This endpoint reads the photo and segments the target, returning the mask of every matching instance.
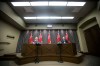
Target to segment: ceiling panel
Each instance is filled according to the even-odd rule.
[[[49,6],[42,7],[44,6],[39,7],[38,5],[38,7],[34,6],[36,7],[32,6],[27,6],[21,7],[17,7],[13,6],[10,2],[9,4],[14,11],[27,23],[78,23],[81,18],[83,18],[96,7],[96,3],[98,2],[87,1],[89,2],[86,2],[85,6],[81,7],[83,6],[76,6],[78,7],[74,6],[70,6],[60,7],[62,6],[58,7],[59,6],[55,7],[50,6],[48,7]],[[71,20],[66,20],[68,19],[64,20],[58,20],[60,19],[56,20],[48,20],[50,19],[46,20],[27,20],[22,17],[26,17],[24,16],[74,16],[75,18]]]

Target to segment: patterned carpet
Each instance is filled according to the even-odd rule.
[[[22,65],[18,65],[13,62],[15,61],[0,61],[0,66],[100,66],[100,57],[90,56],[91,55],[86,55],[84,58],[83,62],[82,62],[79,64],[70,63],[70,62],[59,63],[56,61],[42,61],[39,63],[35,64],[34,62],[32,63],[30,63]]]

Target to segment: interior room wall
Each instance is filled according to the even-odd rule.
[[[99,19],[100,16],[98,15],[98,11],[99,10],[95,9],[90,13],[83,19],[78,23],[77,28],[77,32],[79,40],[80,46],[81,51],[84,52],[88,52],[88,51],[85,38],[84,34],[84,30],[85,30],[97,24],[100,26],[100,21],[99,23],[100,17]],[[96,18],[95,21],[90,19],[94,19],[92,18]],[[85,24],[85,26],[83,28],[82,26]],[[86,24],[84,23],[89,22]]]
[[[50,28],[47,27],[48,24],[40,24],[38,25],[34,24],[30,24],[32,25],[27,25],[26,29],[77,29],[76,25],[74,24],[49,24],[53,26]]]
[[[0,51],[0,55],[11,53],[15,53],[16,51],[17,44],[20,33],[20,31],[8,23],[7,23],[4,21],[0,19]],[[4,43],[1,43],[2,42],[7,42],[11,44]],[[7,37],[7,35],[9,36],[11,37]],[[10,38],[13,37],[15,38]]]
[[[82,28],[83,30],[83,31],[88,29],[96,25],[97,25],[97,21],[94,21],[90,23],[86,25],[86,26]]]
[[[97,21],[99,25],[100,28],[100,0],[98,1],[97,12]]]
[[[23,20],[21,20],[23,19],[19,17],[12,9],[8,4],[4,2],[0,2],[0,10],[8,16],[15,21],[15,23],[19,24],[21,27],[25,28],[26,25],[25,24]],[[5,17],[4,16],[4,18],[5,18]]]

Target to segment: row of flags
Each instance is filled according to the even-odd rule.
[[[32,37],[32,33],[31,31],[30,36],[28,40],[28,43],[31,44],[34,42],[33,35]],[[38,41],[40,43],[42,43],[42,34],[40,33]]]
[[[28,41],[29,44],[32,44],[34,41],[33,36],[31,31]],[[61,42],[61,38],[59,32],[58,32],[56,41],[58,42],[56,43],[60,43]],[[42,39],[43,38],[41,32],[40,32],[38,40],[39,43],[42,43],[43,42]],[[48,39],[47,40],[48,44],[51,44],[51,40],[50,31],[48,34]],[[69,42],[67,43],[71,43],[71,42],[69,38],[67,31],[65,37],[65,39]]]
[[[68,33],[66,31],[65,39],[69,42],[67,43],[71,43],[70,39],[69,38]],[[60,43],[61,42],[61,38],[59,33],[58,31],[57,38],[57,43]]]

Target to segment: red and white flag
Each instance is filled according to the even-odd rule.
[[[67,41],[69,42],[67,43],[71,43],[67,32],[66,31],[66,36],[65,36]]]
[[[42,34],[40,32],[39,38],[39,42],[42,43]]]
[[[30,34],[29,41],[28,39],[29,44],[32,44],[33,43],[33,39],[32,32]]]
[[[50,31],[48,34],[48,44],[51,44],[51,42]]]
[[[58,44],[61,40],[59,32],[58,31],[57,38],[57,42]]]

